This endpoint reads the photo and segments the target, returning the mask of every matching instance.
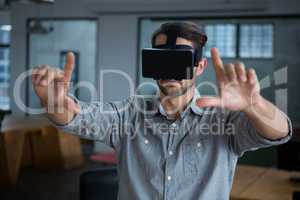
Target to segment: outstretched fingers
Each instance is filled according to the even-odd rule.
[[[254,84],[258,83],[258,79],[255,71],[253,68],[250,68],[247,72],[248,82],[252,85],[256,85]]]
[[[226,77],[224,69],[222,60],[219,55],[218,50],[217,48],[212,48],[211,51],[211,56],[215,71],[216,75],[217,82],[220,84],[222,84],[226,81]]]
[[[68,52],[70,53],[67,53],[66,58],[66,62],[64,68],[64,82],[67,88],[69,87],[70,82],[72,78],[72,74],[74,69],[75,57],[73,53],[72,52]]]

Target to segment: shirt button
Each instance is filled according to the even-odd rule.
[[[143,142],[146,144],[150,143],[149,142],[147,139]]]
[[[171,126],[171,127],[175,128],[177,126],[176,123],[172,123]]]
[[[170,181],[172,179],[171,176],[167,176],[168,181]]]
[[[173,151],[169,151],[169,155],[173,155]]]
[[[201,147],[201,143],[199,141],[197,144],[197,147]]]

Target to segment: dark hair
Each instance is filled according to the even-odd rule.
[[[201,49],[205,44],[207,40],[207,37],[202,28],[202,27],[192,22],[169,22],[162,24],[159,29],[154,32],[152,36],[151,41],[153,48],[155,45],[155,41],[157,36],[161,34],[169,35],[170,34],[175,34],[178,36],[176,37],[181,37],[190,41],[192,41],[194,48],[199,49]]]

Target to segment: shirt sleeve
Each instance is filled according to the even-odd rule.
[[[288,121],[289,131],[288,135],[282,138],[277,140],[273,140],[266,138],[256,130],[245,113],[241,112],[230,112],[227,119],[226,128],[227,129],[229,128],[233,130],[227,131],[229,136],[229,146],[238,156],[242,156],[246,151],[253,151],[258,149],[282,144],[288,142],[292,135],[292,125],[290,120],[286,115],[286,120]]]
[[[68,124],[60,125],[53,121],[49,118],[51,123],[56,127],[62,131],[76,135],[82,138],[94,140],[102,142],[110,147],[115,148],[119,145],[122,135],[122,128],[128,118],[130,104],[132,99],[130,98],[120,101],[106,103],[98,102],[93,102],[89,103],[80,101],[73,96],[71,96],[78,104],[80,107],[80,113],[76,114],[72,120]]]

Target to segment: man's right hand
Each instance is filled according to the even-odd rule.
[[[56,115],[68,113],[75,114],[80,111],[79,105],[75,103],[73,99],[68,96],[68,92],[74,66],[74,62],[75,58],[73,53],[69,52],[66,57],[66,63],[63,71],[57,68],[50,67],[46,65],[41,66],[35,68],[32,72],[32,83],[35,91],[40,100],[43,107],[47,108],[48,114],[52,114]],[[53,110],[55,113],[50,113],[49,109]],[[57,110],[63,111],[62,113],[58,113]]]

